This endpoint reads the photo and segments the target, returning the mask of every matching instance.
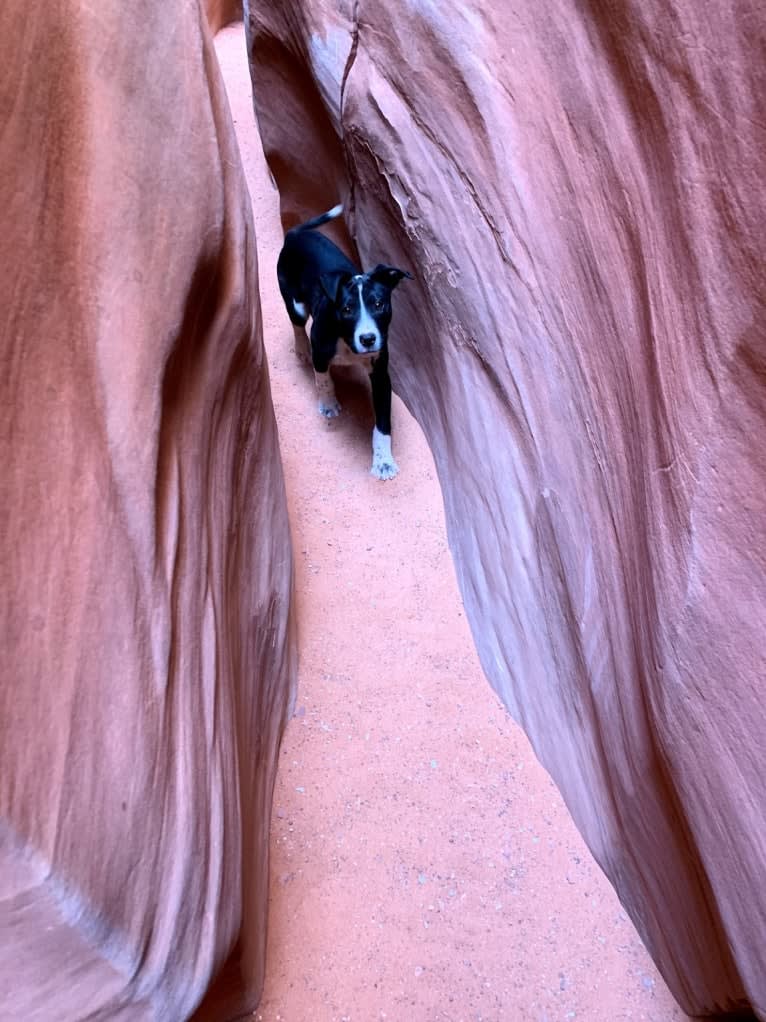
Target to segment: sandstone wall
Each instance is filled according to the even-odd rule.
[[[242,0],[203,0],[203,6],[207,20],[211,30],[214,34],[220,29],[233,22],[242,21],[243,12],[242,5]]]
[[[0,446],[0,543],[3,673],[0,689],[0,1018],[6,1021],[183,1019],[193,1011],[236,943],[228,984],[202,1011],[219,1022],[256,1003],[263,976],[269,818],[277,746],[295,683],[290,608],[292,562],[282,473],[262,340],[251,213],[223,87],[200,5],[194,0],[93,5],[58,1],[0,5],[0,266]]]
[[[391,261],[417,274],[398,294],[392,339],[392,372],[396,388],[424,427],[439,468],[460,584],[486,674],[527,732],[679,1000],[691,1012],[766,1017],[766,883],[764,647],[766,612],[766,351],[763,267],[764,209],[764,10],[751,0],[730,7],[684,0],[495,3],[290,0],[278,5],[252,0],[245,9],[256,109],[269,162],[281,189],[285,225],[344,200],[363,262]]]

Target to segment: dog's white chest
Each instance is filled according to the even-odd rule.
[[[370,370],[374,364],[378,356],[379,352],[367,354],[360,354],[352,352],[346,343],[342,339],[338,339],[336,348],[336,352],[331,361],[331,364],[337,366],[358,366]]]

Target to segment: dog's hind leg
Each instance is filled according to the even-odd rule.
[[[335,393],[334,383],[331,376],[329,367],[330,359],[318,343],[315,343],[315,336],[318,329],[315,321],[312,321],[312,361],[318,398],[318,409],[321,415],[326,418],[335,418],[340,414],[341,408]]]
[[[293,327],[294,335],[294,348],[296,356],[303,362],[310,362],[310,347],[306,327],[308,312],[305,303],[299,301],[294,297],[286,276],[278,270],[278,281],[280,290],[288,315]]]
[[[372,439],[373,454],[371,474],[378,479],[387,480],[395,477],[399,470],[391,452],[391,407],[392,391],[388,369],[388,354],[386,348],[375,363],[370,377],[371,381],[375,421]]]
[[[299,326],[293,323],[294,339],[294,349],[296,357],[303,363],[310,364],[311,360],[310,347],[309,341],[305,326]]]
[[[320,414],[327,419],[334,418],[340,414],[341,408],[335,393],[334,384],[328,368],[326,372],[320,373],[315,370],[315,379],[318,397],[318,406]]]

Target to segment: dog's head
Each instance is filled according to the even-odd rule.
[[[322,288],[333,305],[340,335],[356,354],[373,354],[380,351],[385,343],[392,313],[391,302],[392,291],[403,278],[411,278],[411,273],[389,266],[380,264],[371,271],[357,275],[346,272],[324,274],[321,279]]]

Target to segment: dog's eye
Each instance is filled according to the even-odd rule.
[[[350,305],[349,304],[345,304],[342,308],[342,315],[347,316],[351,315],[352,310]]]
[[[374,309],[379,310],[383,307],[383,303],[381,299],[378,298],[374,300]]]

